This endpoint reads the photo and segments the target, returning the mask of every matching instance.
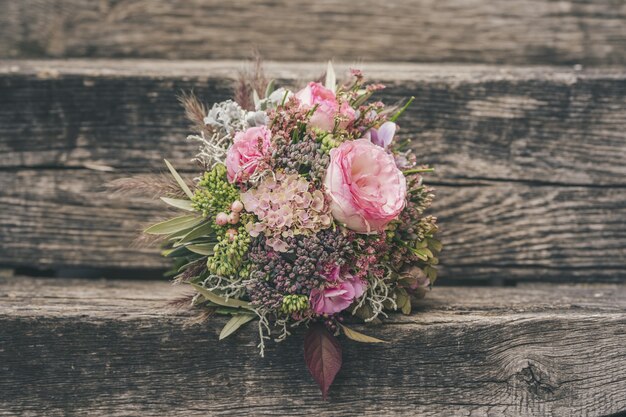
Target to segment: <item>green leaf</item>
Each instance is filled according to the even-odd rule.
[[[193,194],[187,185],[182,178],[170,163],[165,158],[164,160],[166,165],[170,171],[176,181],[181,188],[189,198],[193,198]]]
[[[165,202],[167,204],[180,209],[188,211],[195,211],[192,206],[192,202],[188,200],[176,199],[164,197],[161,197],[161,200]]]
[[[275,88],[275,80],[273,79],[268,82],[265,93],[265,98],[269,98],[270,95],[274,92]]]
[[[329,60],[328,62],[325,81],[325,87],[333,91],[333,93],[336,89],[336,76],[332,63],[333,62]]]
[[[388,343],[388,342],[366,335],[354,330],[349,328],[343,324],[339,324],[344,333],[348,338],[358,342],[367,343]]]
[[[433,238],[427,238],[428,246],[433,250],[437,252],[441,252],[442,248],[442,243],[439,241]]]
[[[391,122],[395,122],[410,105],[415,99],[415,97],[411,97],[405,105],[394,115],[389,119]]]
[[[172,241],[176,241],[180,239],[187,234],[192,231],[194,227],[192,225],[192,227],[181,230],[177,232],[171,234],[166,237],[167,240]]]
[[[423,268],[424,272],[429,279],[431,285],[436,281],[437,277],[437,269],[429,265],[428,265]]]
[[[361,319],[365,321],[369,321],[373,323],[378,324],[382,323],[381,319],[375,318],[373,320],[369,320],[375,315],[370,305],[368,304],[363,304],[362,306],[355,310],[353,310],[352,314]]]
[[[226,299],[214,293],[199,285],[191,283],[191,286],[202,295],[206,299],[216,304],[221,305],[226,307],[241,308],[252,310],[252,308],[249,303],[241,300],[235,299]]]
[[[241,314],[241,310],[242,309],[226,307],[219,306],[215,307],[215,313],[223,315],[234,315]]]
[[[202,255],[207,256],[211,256],[214,254],[214,250],[215,244],[213,243],[206,243],[208,244],[203,244],[187,245],[186,248],[192,252]]]
[[[402,307],[402,313],[405,315],[410,315],[412,310],[411,301],[410,297],[407,297],[407,300]]]
[[[401,309],[402,313],[406,315],[410,314],[411,310],[411,305],[410,298],[407,291],[399,287],[396,291],[396,303],[399,309]]]
[[[426,248],[428,244],[427,243],[425,240],[423,241],[416,242],[415,247],[415,248],[419,249],[424,248]]]
[[[179,247],[165,250],[162,251],[162,255],[165,257],[175,257],[184,256],[189,254],[189,251],[183,246]]]
[[[426,261],[430,258],[434,257],[432,253],[429,249],[425,248],[421,248],[419,249],[413,249],[413,253],[421,259],[421,260]]]
[[[247,314],[237,314],[230,319],[223,328],[219,336],[219,341],[227,337],[232,334],[236,331],[242,326],[256,317],[255,315]]]
[[[176,233],[180,231],[188,228],[193,227],[202,221],[204,219],[202,217],[198,217],[194,215],[186,215],[184,216],[176,217],[169,220],[165,221],[155,224],[144,230],[144,233],[151,234],[169,234]]]
[[[200,225],[196,227],[187,234],[179,241],[177,242],[176,246],[189,242],[193,241],[195,239],[209,235],[214,230],[214,226],[211,222],[207,222]]]

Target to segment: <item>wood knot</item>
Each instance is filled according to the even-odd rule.
[[[516,376],[519,382],[522,382],[527,388],[529,392],[538,398],[543,399],[549,399],[554,397],[559,388],[559,384],[556,380],[556,376],[547,369],[542,364],[528,359],[527,365],[518,372]]]

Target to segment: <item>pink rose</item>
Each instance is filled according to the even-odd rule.
[[[244,131],[236,133],[234,138],[234,142],[228,150],[225,163],[227,170],[227,175],[228,179],[231,183],[246,180],[255,172],[262,160],[269,155],[271,132],[266,126],[259,126],[250,128]]]
[[[330,151],[330,163],[326,173],[325,182],[326,189],[331,198],[331,211],[334,218],[343,223],[349,228],[359,233],[367,233],[384,230],[387,224],[398,216],[405,206],[406,190],[406,180],[402,172],[397,168],[393,156],[367,139],[360,139],[345,142]]]
[[[340,267],[335,267],[327,278],[328,283],[324,289],[312,289],[310,296],[310,303],[313,310],[318,314],[327,314],[331,315],[342,311],[351,305],[353,301],[362,296],[366,288],[366,284],[363,280],[356,278],[349,274],[345,274],[340,278]]]
[[[335,116],[340,116],[341,120],[340,127],[344,128],[355,119],[355,111],[346,101],[340,105],[337,100],[335,93],[331,90],[318,83],[310,82],[305,88],[296,93],[296,97],[300,102],[301,106],[307,108],[311,108],[317,105],[316,109],[310,120],[310,125],[317,128],[328,131],[332,131],[335,124]]]

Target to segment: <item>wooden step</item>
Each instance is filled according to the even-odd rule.
[[[440,181],[472,180],[522,181],[572,185],[626,185],[624,162],[626,154],[626,71],[618,68],[581,70],[558,67],[443,66],[389,63],[360,65],[371,79],[385,83],[388,87],[377,96],[390,104],[410,96],[417,97],[401,120],[401,134],[414,138],[415,149],[437,167]],[[176,98],[183,91],[193,90],[209,104],[232,97],[233,80],[246,64],[232,61],[186,61],[180,62],[132,60],[0,61],[0,153],[0,167],[17,168],[81,168],[86,166],[103,165],[126,171],[143,171],[161,167],[165,155],[177,166],[185,167],[197,146],[184,140],[190,129]],[[266,63],[266,74],[288,84],[296,84],[324,73],[325,64]],[[343,74],[350,66],[338,65],[337,71]]]
[[[620,0],[435,0],[362,0],[357,4],[336,0],[315,1],[299,0],[252,1],[114,0],[0,0],[0,55],[5,57],[119,57],[217,59],[247,59],[255,46],[267,59],[321,61],[332,57],[349,60],[384,61],[505,63],[512,64],[626,64],[626,24],[626,9]]]
[[[438,187],[438,198],[433,212],[440,217],[446,248],[442,258],[443,278],[519,280],[624,280],[626,276],[626,193],[626,116],[626,73],[617,69],[577,70],[551,67],[535,68],[433,66],[408,64],[366,64],[365,69],[375,79],[390,85],[380,96],[389,102],[415,94],[416,100],[404,117],[401,133],[414,138],[415,150],[438,169],[430,181]],[[168,215],[161,203],[145,199],[125,199],[103,193],[103,183],[133,173],[162,171],[162,157],[170,159],[182,171],[189,171],[196,146],[186,142],[187,124],[175,98],[180,91],[193,89],[209,103],[227,98],[232,78],[243,65],[235,62],[71,61],[0,61],[0,233],[0,265],[37,267],[162,268],[166,265],[155,249],[128,247],[143,225]],[[321,73],[323,64],[268,64],[267,73],[289,84]]]
[[[188,313],[167,310],[164,306],[186,290],[163,282],[53,280],[12,277],[0,279],[0,416],[62,415],[127,416],[285,415],[290,416],[414,416],[487,415],[510,416],[602,416],[626,410],[626,385],[624,363],[626,352],[626,288],[622,285],[535,285],[516,288],[438,287],[419,303],[416,314],[407,317],[394,314],[385,326],[356,327],[391,342],[384,345],[367,345],[343,340],[344,366],[333,386],[329,402],[323,402],[304,365],[299,331],[284,343],[272,344],[264,359],[257,355],[254,323],[221,343],[217,339],[223,319],[190,326]]]
[[[496,182],[464,186],[437,186],[438,198],[433,210],[441,219],[443,240],[447,246],[442,255],[442,277],[485,280],[495,277],[504,280],[621,280],[625,279],[626,196],[622,188],[560,187]],[[52,267],[76,266],[106,268],[166,268],[168,261],[160,257],[158,248],[131,247],[131,243],[148,224],[173,214],[162,202],[148,199],[113,196],[105,194],[102,184],[124,175],[85,170],[28,170],[0,172],[0,262],[6,265]]]

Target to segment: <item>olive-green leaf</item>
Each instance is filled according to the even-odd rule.
[[[428,246],[433,250],[439,253],[442,249],[442,244],[441,242],[437,240],[432,238],[427,238]]]
[[[358,342],[367,343],[388,343],[388,342],[369,336],[349,328],[343,324],[339,324],[344,333],[348,338]]]
[[[252,310],[252,308],[249,303],[241,300],[235,299],[226,299],[216,294],[197,284],[191,283],[190,285],[197,291],[206,299],[216,304],[221,305],[226,307],[241,308]]]
[[[219,337],[219,341],[227,337],[232,334],[236,331],[242,326],[256,317],[255,315],[247,314],[237,314],[232,317],[226,324],[221,331]]]
[[[180,247],[169,249],[164,250],[161,252],[163,257],[173,257],[173,258],[189,254],[189,251],[183,246],[181,247]]]
[[[406,291],[406,290],[399,288],[396,291],[396,303],[399,309],[401,309],[402,313],[406,315],[410,314],[411,310],[411,305],[410,298]]]
[[[207,222],[196,227],[187,234],[179,241],[177,242],[177,246],[185,243],[190,242],[197,238],[204,237],[211,234],[212,231],[214,231],[214,227],[211,222]]]
[[[176,217],[169,220],[165,221],[155,224],[144,230],[144,233],[151,234],[169,234],[176,233],[194,226],[201,222],[204,218],[193,215],[186,215],[184,216]]]
[[[189,198],[193,198],[193,194],[187,185],[182,178],[170,163],[170,162],[165,159],[164,158],[165,163],[176,181],[181,188]]]
[[[380,319],[377,318],[373,318],[374,314],[373,310],[369,304],[363,304],[362,306],[352,312],[352,314],[361,319],[365,321],[370,321],[371,323],[378,324],[382,323]]]
[[[419,249],[414,249],[412,250],[414,254],[424,261],[428,261],[428,259],[433,257],[432,253],[429,249],[425,248],[421,248]]]
[[[214,254],[214,250],[215,244],[213,243],[206,243],[208,244],[203,244],[187,245],[186,248],[192,252],[202,255],[208,256],[212,256]]]
[[[404,315],[408,315],[411,314],[412,309],[410,297],[407,297],[407,300],[402,307],[402,312]]]
[[[188,211],[194,211],[193,206],[192,208],[192,203],[190,200],[176,199],[164,197],[161,197],[161,200],[165,202],[167,204],[180,209]]]
[[[273,91],[274,93],[275,87],[275,80],[273,79],[268,82],[265,92],[265,98],[269,98],[269,97]]]

